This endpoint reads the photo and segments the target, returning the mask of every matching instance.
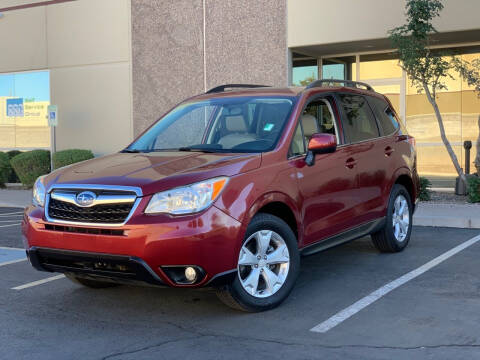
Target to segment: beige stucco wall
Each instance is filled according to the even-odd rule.
[[[0,19],[0,52],[2,56],[0,63],[0,73],[50,69],[51,103],[59,106],[59,125],[57,129],[57,149],[76,148],[92,149],[98,156],[117,151],[133,140],[131,86],[131,41],[130,0],[78,0],[78,1],[5,12],[4,17]],[[26,1],[9,1],[1,6],[22,5]]]
[[[388,30],[400,25],[404,22],[405,0],[342,0],[330,1],[308,0],[288,0],[288,46],[293,47],[309,45],[337,43],[386,38]],[[480,28],[478,17],[480,10],[480,0],[444,0],[445,7],[440,17],[435,21],[435,25],[440,32],[446,32],[476,29]]]
[[[164,113],[178,102],[203,90],[203,21],[202,0],[177,0],[173,2],[169,0],[132,0],[132,53],[133,75],[133,92],[134,124],[135,134],[138,134],[150,125]]]
[[[133,88],[134,125],[135,133],[139,133],[151,124],[162,114],[177,103],[188,97],[204,91],[205,81],[207,89],[223,83],[258,83],[285,86],[287,82],[286,27],[285,0],[205,0],[205,58],[204,54],[203,27],[203,0],[132,0]],[[206,68],[206,78],[204,74],[204,59]]]
[[[282,0],[206,0],[206,44],[207,88],[226,83],[248,83],[278,86],[287,86],[286,7],[286,1]]]
[[[43,69],[47,68],[47,57],[46,26],[45,7],[37,7],[28,9],[4,13],[4,16],[0,20],[0,51],[1,55],[0,68],[0,72],[7,72],[27,70]]]

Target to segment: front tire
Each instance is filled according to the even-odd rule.
[[[272,309],[284,301],[292,290],[300,270],[300,259],[296,237],[292,230],[284,221],[277,217],[269,214],[260,213],[253,218],[247,229],[246,235],[240,251],[237,269],[237,273],[233,282],[217,290],[217,295],[222,302],[235,309],[250,312],[258,312]]]
[[[386,223],[383,229],[371,235],[373,243],[379,251],[391,253],[402,251],[409,243],[412,229],[412,225],[413,209],[410,195],[404,186],[399,184],[395,184],[391,192],[387,209]]]

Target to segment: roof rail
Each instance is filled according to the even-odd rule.
[[[306,89],[314,88],[319,87],[323,87],[324,84],[336,84],[343,84],[344,87],[360,88],[364,88],[369,91],[374,91],[374,89],[369,85],[365,83],[361,82],[353,81],[349,80],[329,79],[321,79],[323,80],[318,80],[314,81],[307,86],[306,85]]]
[[[227,89],[232,88],[252,88],[271,87],[267,85],[249,84],[224,84],[226,85],[221,85],[213,88],[207,91],[206,94],[213,93],[224,92],[226,88]]]

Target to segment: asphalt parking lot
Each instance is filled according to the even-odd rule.
[[[20,209],[0,207],[0,359],[261,359],[480,359],[480,282],[479,275],[480,241],[469,241],[479,236],[479,231],[458,229],[415,227],[409,248],[399,254],[379,254],[366,238],[302,259],[302,269],[297,285],[285,303],[277,309],[259,314],[241,313],[225,307],[216,297],[212,290],[189,290],[126,286],[97,290],[83,288],[56,274],[37,272],[25,260],[22,245],[20,234]],[[325,332],[310,331],[333,320],[336,325]],[[416,269],[424,269],[402,283],[396,280]],[[469,246],[457,251],[462,243]],[[437,262],[430,263],[446,252]]]

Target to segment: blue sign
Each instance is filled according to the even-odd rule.
[[[6,114],[7,117],[23,117],[24,115],[24,111],[23,98],[16,98],[12,99],[7,99],[6,102],[7,113]]]

